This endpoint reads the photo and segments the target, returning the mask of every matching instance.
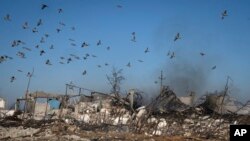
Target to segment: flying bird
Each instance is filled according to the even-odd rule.
[[[47,38],[49,37],[49,34],[48,35],[47,33],[43,35]]]
[[[138,60],[138,62],[142,62],[141,63],[145,61],[141,60]]]
[[[181,39],[180,34],[181,33],[177,33],[174,39],[174,41],[178,41],[176,40]]]
[[[59,22],[60,25],[65,26],[66,26],[63,22]]]
[[[6,60],[5,56],[1,56],[0,59],[0,63],[5,62],[3,61],[7,61]]]
[[[28,77],[32,77],[32,73],[29,72],[25,75]]]
[[[12,60],[13,58],[6,55],[2,56],[0,58],[0,63],[1,63],[7,60],[8,59]]]
[[[101,69],[101,65],[97,65],[99,69],[100,67]]]
[[[37,45],[34,47],[38,49],[39,47],[39,45]]]
[[[15,81],[13,80],[16,80],[15,76],[12,76],[10,79],[11,84],[13,82]]]
[[[7,59],[8,59],[12,60],[13,58],[9,56],[5,55],[3,56]]]
[[[50,49],[54,49],[54,45],[52,45],[51,44]]]
[[[58,33],[62,30],[58,28],[56,29],[57,33]]]
[[[105,66],[108,66],[110,64],[106,63],[105,62]]]
[[[110,46],[109,46],[105,49],[110,50]]]
[[[11,46],[14,47],[19,46],[21,44],[25,44],[23,41],[19,40],[14,40],[13,39],[12,44]]]
[[[224,10],[221,15],[221,19],[223,20],[227,15],[228,17],[227,10]]]
[[[147,47],[144,52],[147,53],[149,52],[149,49]]]
[[[28,23],[29,22],[25,22],[22,26],[23,29],[28,29],[29,28]]]
[[[125,66],[130,67],[131,67],[131,65],[129,61],[127,65]]]
[[[4,18],[5,21],[11,21],[11,18],[9,14],[6,14],[6,16]]]
[[[86,75],[87,73],[87,71],[85,69],[82,74],[82,75]]]
[[[44,53],[45,55],[45,51],[43,50],[40,51],[40,55],[41,57]]]
[[[66,58],[62,57],[60,57],[61,60],[62,58],[62,60]]]
[[[47,8],[49,7],[45,4],[42,4],[41,8],[43,11],[46,7]]]
[[[63,64],[65,63],[61,61],[58,63]]]
[[[115,7],[119,8],[122,8],[122,5],[118,5]]]
[[[45,64],[48,65],[52,65],[49,59],[47,60],[46,60]]]
[[[67,60],[67,64],[69,64],[72,60],[73,59],[69,58]]]
[[[44,37],[41,37],[40,43],[45,43],[45,41]]]
[[[81,47],[85,47],[89,46],[89,44],[85,42],[83,42],[81,46]]]
[[[58,10],[58,13],[62,13],[63,11],[60,7]]]
[[[17,40],[18,45],[20,44],[24,44],[26,43],[20,40]]]
[[[200,55],[203,56],[206,54],[202,52],[201,53],[200,51]]]
[[[212,70],[216,69],[216,65],[212,67]]]
[[[101,40],[98,40],[97,45],[97,46],[101,45]]]
[[[70,30],[73,30],[74,32],[75,28],[74,26],[70,28],[72,29]]]
[[[71,43],[71,46],[76,46],[76,44],[75,43]]]
[[[25,55],[25,53],[19,51],[16,55],[20,57],[21,58],[26,58]]]
[[[173,51],[170,57],[170,59],[173,59],[175,57],[175,53]]]
[[[37,33],[38,31],[36,27],[35,26],[32,30],[33,33]]]
[[[132,38],[131,41],[136,42],[136,39],[135,32],[130,33],[132,34]]]
[[[71,38],[69,38],[69,41],[75,42],[75,40]]]
[[[18,44],[16,40],[13,41],[11,46],[13,47],[18,46]]]
[[[170,50],[169,52],[168,50],[167,56],[170,56],[171,54]]]
[[[136,37],[134,35],[131,40],[131,41],[136,42]]]
[[[27,47],[21,47],[24,49],[28,51],[31,51],[31,49]]]
[[[16,71],[20,72],[24,72],[22,70],[19,69]]]
[[[37,27],[38,26],[42,25],[42,19],[39,19],[37,23]]]
[[[24,45],[26,43],[20,40],[17,40],[17,43],[18,45],[23,44]]]
[[[98,57],[96,55],[92,55],[93,59],[94,58]]]

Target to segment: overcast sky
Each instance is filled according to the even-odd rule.
[[[0,56],[7,55],[13,58],[0,63],[0,96],[12,102],[16,98],[24,95],[28,80],[26,74],[34,69],[34,75],[31,80],[30,91],[42,90],[47,92],[65,94],[65,84],[71,82],[82,87],[99,91],[109,92],[110,87],[105,76],[111,73],[112,67],[123,69],[123,74],[126,79],[122,84],[122,93],[132,88],[137,88],[144,91],[146,95],[153,95],[160,85],[153,82],[158,81],[161,69],[166,79],[163,84],[169,85],[180,95],[185,95],[184,90],[196,90],[199,96],[208,91],[223,90],[227,75],[232,78],[231,95],[243,101],[249,100],[250,58],[249,54],[250,34],[250,1],[246,0],[211,0],[207,1],[193,0],[111,0],[104,1],[100,0],[50,0],[46,1],[32,0],[0,0]],[[26,43],[15,47],[11,47],[13,40],[20,40]],[[16,55],[19,51],[25,53],[25,60]],[[175,57],[171,59],[166,55],[169,51],[175,53]],[[174,41],[176,33],[180,33],[181,39]],[[221,17],[224,10],[228,10],[226,15],[222,21]],[[136,42],[131,41],[133,32],[135,32]],[[84,41],[88,43],[88,47],[82,48],[81,46]],[[38,33],[31,33],[34,27],[38,29]],[[69,55],[70,54],[80,57],[80,61]],[[41,11],[41,4],[49,5]],[[21,28],[28,21],[28,29]],[[90,55],[87,60],[82,59],[87,53]],[[42,19],[42,24],[37,26],[38,19]],[[8,13],[10,17],[10,21],[4,19]],[[44,64],[48,58],[52,65]],[[17,79],[10,83],[12,75]],[[22,48],[23,47],[31,48],[31,52]],[[46,42],[40,44],[42,36]],[[101,45],[97,46],[97,41],[101,39]],[[67,64],[67,58],[72,58],[71,62]],[[40,50],[46,51],[41,57]],[[84,70],[88,71],[86,75],[82,75]],[[148,53],[144,52],[146,48],[150,49]],[[62,13],[57,12],[61,7]],[[125,66],[130,62],[131,67]],[[66,64],[59,64],[60,60]],[[56,28],[61,30],[58,34]],[[48,39],[44,34],[49,34]],[[49,49],[52,44],[54,49]],[[60,22],[66,24],[61,26]],[[34,47],[39,44],[39,48]],[[110,50],[106,50],[109,45]],[[75,41],[68,40],[73,38]],[[202,51],[205,55],[201,56]],[[64,60],[59,59],[63,56]],[[216,69],[212,70],[215,65]]]

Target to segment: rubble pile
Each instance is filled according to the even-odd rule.
[[[203,103],[196,106],[190,106],[181,102],[172,90],[168,87],[164,87],[159,95],[150,104],[134,109],[140,102],[136,102],[137,98],[130,94],[127,98],[118,98],[113,96],[100,93],[94,93],[90,96],[82,96],[76,105],[67,104],[56,110],[54,109],[49,111],[41,118],[36,118],[36,114],[28,117],[29,113],[22,113],[10,115],[0,118],[0,140],[59,140],[132,140],[168,140],[169,137],[179,137],[179,140],[229,140],[229,126],[233,124],[250,124],[250,114],[240,115],[236,111],[235,113],[229,112],[222,114],[215,110],[211,106],[206,99]],[[138,104],[135,107],[131,102],[136,104]],[[44,114],[38,113],[39,117]],[[246,108],[241,108],[246,111]]]
[[[177,136],[194,137],[192,136],[199,137],[205,139],[219,139],[226,140],[228,139],[229,125],[232,124],[238,123],[236,116],[231,122],[229,119],[220,117],[213,117],[209,115],[200,114],[198,113],[201,109],[197,108],[195,112],[191,113],[191,115],[178,115],[174,117],[173,115],[168,116],[168,115],[153,116],[147,120],[146,126],[144,130],[145,130],[148,135],[162,135]],[[153,128],[148,128],[151,126]]]
[[[0,139],[3,140],[10,140],[21,141],[42,140],[46,141],[53,140],[58,140],[58,139],[62,141],[72,140],[77,141],[90,141],[89,139],[85,138],[72,134],[68,134],[60,135],[53,132],[53,129],[49,128],[37,128],[39,129],[33,128],[25,128],[22,126],[21,126],[14,128],[15,127],[4,128],[0,126]]]
[[[149,106],[151,108],[152,112],[157,113],[164,113],[174,111],[182,111],[188,108],[188,106],[180,101],[172,90],[168,87],[164,87],[161,92],[159,96],[157,97],[156,98]]]

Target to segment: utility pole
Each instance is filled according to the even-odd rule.
[[[31,78],[32,77],[34,72],[34,68],[32,69],[32,73],[28,73],[27,76],[28,78],[29,76],[27,88],[25,94],[25,99],[24,112],[25,114],[27,111],[27,107],[28,93],[30,84]],[[24,117],[24,113],[23,115],[22,119]]]
[[[159,78],[160,80],[160,90],[162,90],[163,84],[163,80],[167,79],[163,76],[163,71],[161,71],[161,74]]]

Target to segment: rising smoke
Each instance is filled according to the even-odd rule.
[[[172,88],[176,94],[180,96],[187,95],[189,91],[193,91],[198,95],[199,95],[203,94],[207,84],[209,75],[209,71],[205,69],[207,69],[207,67],[203,64],[195,64],[194,62],[190,62],[181,60],[176,60],[175,63],[170,63],[166,65],[164,73],[166,78],[164,85],[166,85],[170,86],[171,90]]]

